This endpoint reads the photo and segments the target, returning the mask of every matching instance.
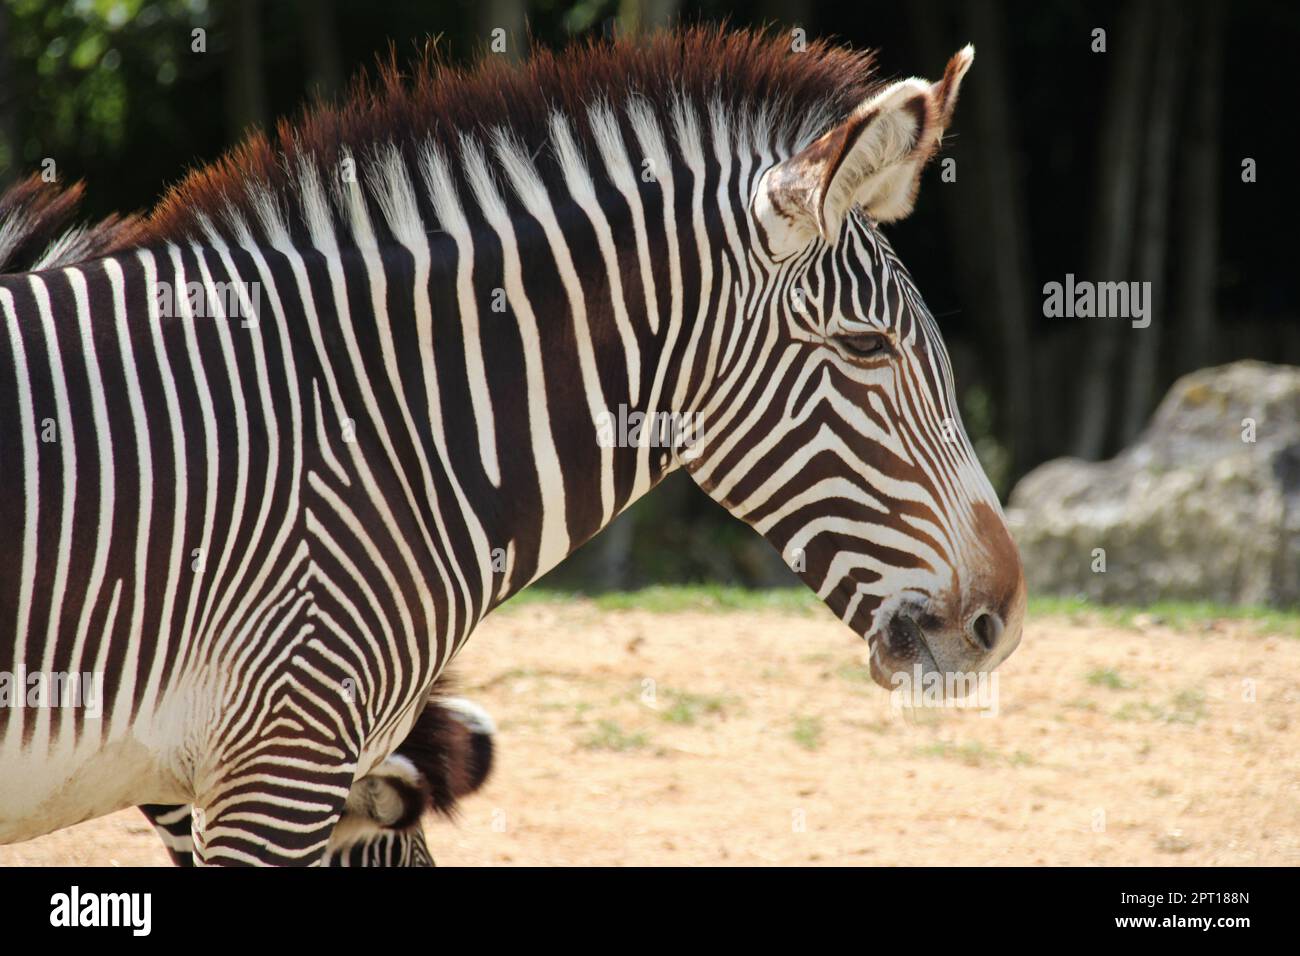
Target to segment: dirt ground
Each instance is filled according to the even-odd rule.
[[[1300,639],[1258,634],[1250,625],[1219,621],[1182,634],[1157,625],[1118,629],[1048,618],[1031,622],[1019,650],[998,672],[996,717],[970,709],[900,709],[867,677],[864,646],[826,613],[602,611],[580,604],[528,604],[493,617],[476,633],[457,665],[464,691],[489,707],[499,724],[497,769],[483,792],[467,800],[459,822],[425,821],[430,845],[441,865],[802,864],[897,865],[919,864],[1300,865]],[[143,818],[131,809],[23,844],[0,848],[0,865],[159,865],[168,860]]]

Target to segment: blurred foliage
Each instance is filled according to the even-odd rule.
[[[47,157],[55,159],[62,180],[93,177],[102,212],[114,208],[113,193],[129,192],[139,178],[128,175],[124,184],[113,173],[142,166],[155,194],[163,182],[178,177],[179,168],[154,171],[148,157],[153,150],[191,128],[195,102],[203,102],[203,88],[216,86],[220,61],[190,54],[191,30],[212,28],[212,15],[205,0],[82,0],[58,5],[44,0],[6,0],[9,71],[6,94],[21,106],[15,144],[5,144],[5,155],[0,156],[0,179],[11,180],[37,167]],[[208,89],[207,102],[220,102],[215,89]]]
[[[236,35],[230,11],[235,0],[0,0],[8,65],[0,100],[13,118],[11,135],[0,136],[0,184],[34,172],[46,158],[54,158],[62,181],[88,180],[87,212],[95,214],[148,208],[189,167],[211,160],[232,143],[224,117],[228,93],[225,74]],[[259,5],[262,81],[274,117],[295,113],[308,98],[304,17],[328,10],[337,21],[336,40],[347,78],[395,50],[399,61],[413,57],[430,36],[454,59],[468,60],[482,48],[476,0],[444,0],[434,12],[421,0],[391,0],[380,7],[362,0],[279,0]],[[576,4],[555,0],[537,0],[529,6],[529,29],[539,42],[559,42],[571,35],[606,30],[618,7],[614,0],[592,0]],[[195,30],[203,30],[201,49],[195,49]]]
[[[963,424],[978,458],[995,490],[1004,496],[1010,491],[1011,473],[1011,459],[1005,446],[1000,440],[996,431],[996,413],[991,395],[984,386],[977,384],[964,389],[959,400]]]

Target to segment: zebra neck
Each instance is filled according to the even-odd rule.
[[[395,158],[372,185],[382,199],[377,217],[358,192],[350,195],[347,231],[333,231],[319,183],[301,183],[310,249],[267,206],[262,239],[228,249],[214,231],[204,246],[156,255],[158,273],[181,283],[204,273],[261,286],[249,294],[285,338],[302,405],[308,482],[343,508],[351,495],[368,495],[392,538],[408,530],[411,571],[439,584],[428,600],[456,602],[458,622],[471,622],[557,564],[679,464],[681,450],[703,427],[697,417],[715,376],[738,354],[735,318],[749,278],[747,255],[736,227],[753,168],[748,161],[706,174],[702,149],[657,164],[657,179],[613,196],[570,181],[569,195],[531,187],[520,163],[505,165],[527,217],[487,179],[431,197],[438,229],[421,219],[414,183],[440,182],[439,170],[417,180]]]
[[[579,280],[571,263],[546,237],[511,228],[494,234],[433,233],[426,242],[344,248],[328,256],[290,251],[267,255],[264,270],[274,277],[280,256],[287,260],[283,311],[315,380],[303,400],[320,403],[325,446],[350,471],[366,465],[397,511],[410,514],[432,580],[445,579],[455,563],[464,575],[467,618],[478,617],[562,561],[680,463],[679,452],[695,435],[691,402],[701,377],[684,375],[702,361],[699,293],[680,279],[680,265],[628,284],[636,296],[612,301],[599,269]],[[645,300],[664,302],[661,320],[650,322]],[[344,433],[356,444],[341,448],[332,436]],[[303,321],[293,322],[300,303]]]
[[[434,238],[433,287],[458,290],[436,306],[435,337],[447,328],[454,374],[464,379],[460,446],[498,494],[493,559],[504,571],[493,603],[499,603],[559,563],[678,466],[706,426],[699,410],[710,395],[713,377],[735,345],[736,290],[728,289],[732,260],[745,258],[723,235],[709,235],[706,220],[717,226],[717,214],[704,215],[704,176],[665,164],[654,188],[625,192],[616,198],[577,188],[567,196],[534,192],[527,203],[531,218],[525,226],[486,201],[488,229],[451,228]],[[684,190],[691,202],[674,199],[674,190]]]

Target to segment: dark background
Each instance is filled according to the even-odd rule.
[[[515,56],[531,43],[555,45],[575,36],[702,20],[792,28],[878,51],[882,75],[938,77],[948,56],[969,41],[978,49],[944,154],[956,160],[957,182],[942,182],[937,164],[926,172],[916,213],[887,231],[944,330],[955,366],[964,419],[992,480],[1004,496],[1027,470],[1058,455],[1105,458],[1131,442],[1173,380],[1189,370],[1248,357],[1293,364],[1300,360],[1297,282],[1295,152],[1282,149],[1293,116],[1300,5],[1290,1],[1069,3],[1058,0],[819,4],[805,0],[738,2],[671,0],[398,0],[80,0],[0,0],[0,185],[30,174],[53,157],[62,182],[87,181],[86,213],[146,210],[187,167],[211,160],[253,126],[294,113],[314,90],[332,98],[392,44],[404,62],[432,35],[453,60],[472,61],[495,26],[509,31]],[[592,589],[698,579],[764,585],[788,580],[776,555],[677,475],[556,573],[555,583]],[[1045,318],[1042,286],[1068,274],[1097,281],[1151,281],[1155,298],[1152,325],[1139,331],[1122,319]],[[206,53],[190,50],[194,29],[205,30]],[[1242,181],[1246,159],[1255,160],[1256,182]],[[1105,30],[1105,52],[1094,52],[1096,28]]]

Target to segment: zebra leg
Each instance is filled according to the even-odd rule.
[[[328,753],[338,753],[338,742],[304,738],[260,749],[241,761],[221,760],[214,777],[194,803],[192,830],[196,863],[203,865],[307,866],[320,864],[332,833],[339,821],[356,772],[356,754],[345,754],[341,761],[315,762]]]
[[[321,865],[337,867],[432,867],[436,865],[427,845],[421,822],[400,830],[368,830],[352,817],[346,815],[335,829]],[[194,867],[191,806],[187,805],[144,805],[138,808],[155,828],[175,866]]]
[[[489,714],[477,703],[460,697],[440,697],[435,694],[407,739],[386,762],[351,787],[342,818],[333,833],[321,865],[361,867],[435,867],[419,818],[393,829],[414,804],[452,815],[457,799],[481,788],[493,766],[495,726]],[[194,866],[190,805],[146,805],[139,808],[155,828],[177,866]]]
[[[481,788],[493,765],[495,727],[489,714],[473,700],[434,695],[400,747],[382,764],[351,788],[341,824],[334,830],[324,865],[339,866],[390,866],[419,867],[435,865],[424,838],[420,820],[426,810],[454,818],[459,799]]]
[[[138,807],[157,832],[174,864],[180,867],[191,867],[195,866],[192,835],[192,815],[190,805],[151,805]]]
[[[321,865],[332,867],[432,867],[436,865],[427,845],[422,825],[419,821],[402,829],[379,829],[358,823],[355,817],[345,816],[333,834]]]

